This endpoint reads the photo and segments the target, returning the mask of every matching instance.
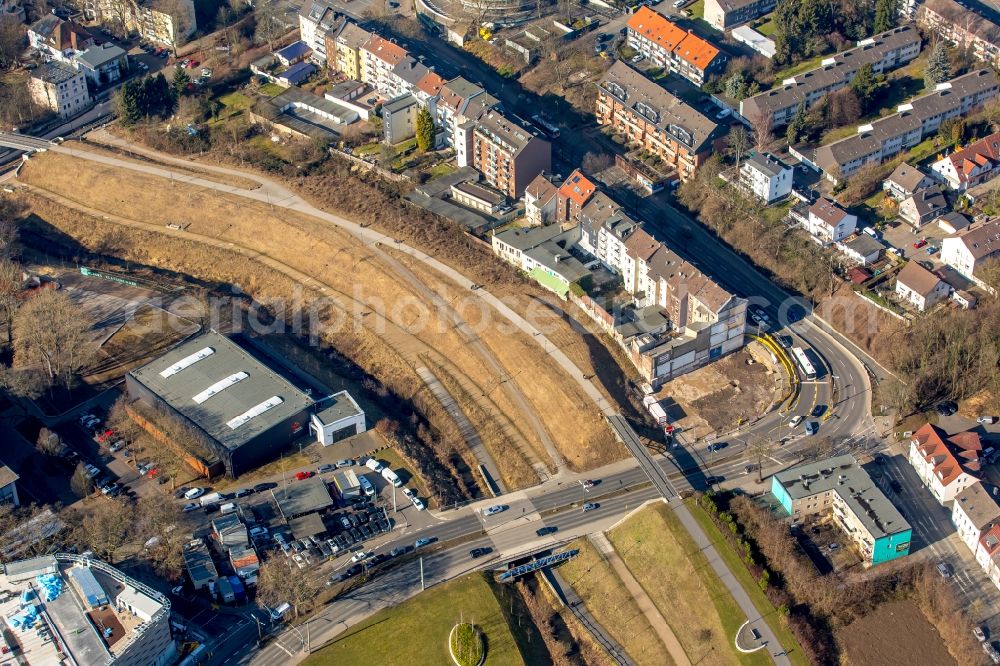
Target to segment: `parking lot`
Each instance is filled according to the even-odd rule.
[[[939,258],[942,240],[948,234],[940,228],[937,223],[933,222],[926,225],[917,232],[908,224],[897,219],[888,225],[882,234],[884,241],[901,252],[903,257],[919,261],[929,261],[935,269],[943,265]],[[924,241],[921,247],[917,248],[913,246],[920,243]]]

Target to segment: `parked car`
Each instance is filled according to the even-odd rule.
[[[977,640],[981,642],[985,642],[987,638],[983,628],[979,626],[973,627],[973,633]]]
[[[351,561],[355,563],[360,562],[365,559],[369,557],[370,553],[363,550],[357,552],[352,556]]]
[[[411,499],[417,496],[415,491],[411,489],[407,488],[404,488],[402,492],[406,497]]]
[[[925,239],[920,239],[912,244],[914,249],[919,249],[927,245],[927,240]]]
[[[335,464],[325,464],[316,469],[317,474],[323,474],[335,470],[338,466]]]
[[[644,60],[644,55],[642,54],[638,54],[634,56],[629,60],[633,63],[638,63]]]
[[[335,464],[337,468],[340,468],[352,466],[356,464],[354,460],[350,459],[341,459],[343,460],[338,460]]]
[[[953,574],[952,568],[948,563],[944,562],[939,562],[936,567],[937,570],[940,576],[944,578],[951,578]]]
[[[423,511],[427,508],[425,504],[419,497],[412,497],[411,501],[414,507],[419,511]]]
[[[810,435],[814,435],[818,432],[819,426],[815,421],[806,422],[805,429],[806,434]]]
[[[942,401],[935,406],[935,410],[942,416],[951,416],[957,412],[957,404],[953,401]]]
[[[205,489],[196,487],[188,489],[184,494],[184,498],[189,500],[193,500],[199,498],[205,493]]]
[[[926,251],[928,255],[932,255],[938,252],[940,248],[939,247],[939,246],[934,245],[930,245],[927,249]]]
[[[977,418],[977,423],[987,425],[991,425],[997,422],[997,416],[982,416]]]
[[[789,427],[795,427],[799,425],[803,420],[803,416],[797,415],[791,418],[789,422]]]
[[[256,493],[263,492],[270,489],[276,488],[278,484],[274,482],[262,482],[264,483],[259,483],[252,487]]]
[[[295,474],[295,480],[304,480],[312,477],[315,474],[310,470],[305,471],[300,471]]]
[[[823,404],[817,404],[812,410],[810,414],[813,418],[819,418],[826,412],[827,406]]]
[[[235,498],[239,498],[243,497],[248,496],[254,493],[254,490],[251,488],[243,488],[236,491],[233,496]]]
[[[889,480],[889,485],[893,492],[897,493],[901,493],[903,489],[901,484],[894,479]]]
[[[382,470],[385,466],[378,460],[374,458],[369,458],[365,463],[365,467],[366,467],[377,473],[381,473]]]
[[[109,451],[112,453],[116,453],[122,449],[126,446],[126,442],[122,439],[115,442],[109,446]]]

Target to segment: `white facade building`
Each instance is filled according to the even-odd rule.
[[[785,198],[791,193],[793,182],[793,169],[768,153],[756,153],[742,163],[739,176],[741,184],[757,198],[767,205]]]

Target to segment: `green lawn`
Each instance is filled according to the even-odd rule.
[[[397,606],[380,611],[352,628],[328,646],[309,656],[303,663],[309,666],[380,663],[404,663],[408,666],[440,666],[452,663],[448,649],[450,632],[453,626],[462,621],[474,623],[481,631],[486,645],[486,665],[504,666],[525,664],[508,621],[486,579],[481,574],[471,574],[435,587]]]
[[[239,92],[231,92],[218,97],[218,101],[230,111],[233,112],[247,109],[252,106],[252,100],[245,95]]]
[[[427,171],[431,178],[450,174],[456,171],[456,167],[452,164],[448,162],[443,162],[436,164],[427,170]]]
[[[752,26],[757,32],[769,38],[773,38],[776,31],[776,25],[772,17],[769,16],[766,20],[758,24]]]
[[[704,16],[704,10],[705,0],[695,0],[697,1],[685,7],[685,8],[691,12],[691,18],[702,19]]]
[[[685,503],[735,577],[742,585],[759,613],[765,618],[786,651],[791,662],[797,666],[808,666],[809,662],[790,630],[782,621],[777,612],[753,579],[739,555],[729,546],[708,514],[694,500]]]
[[[783,80],[798,74],[818,67],[823,59],[827,57],[832,57],[829,55],[819,55],[801,62],[777,73],[775,76],[775,86],[780,85]]]
[[[286,90],[286,88],[274,83],[268,83],[260,86],[259,91],[262,94],[269,97],[273,97],[277,95]]]
[[[692,663],[700,663],[704,657],[711,664],[736,664],[763,665],[771,663],[766,651],[743,655],[733,648],[733,639],[746,617],[682,525],[673,510],[662,504],[655,504],[643,510],[609,533],[609,537],[620,555],[666,620]]]

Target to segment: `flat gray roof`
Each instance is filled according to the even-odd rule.
[[[222,334],[211,331],[186,342],[146,365],[130,372],[132,377],[202,429],[227,449],[234,450],[258,434],[313,405],[314,400]]]
[[[779,473],[774,477],[794,501],[830,491],[837,492],[862,524],[877,538],[909,530],[910,526],[893,504],[883,494],[853,456],[842,455],[794,467]]]
[[[324,534],[327,530],[319,513],[312,512],[289,521],[289,527],[294,538],[299,539],[306,538],[310,536]]]
[[[319,403],[327,405],[316,414],[320,421],[325,424],[330,424],[346,418],[359,415],[362,411],[353,398],[347,391],[340,391]]]
[[[323,479],[317,476],[299,481],[288,481],[283,487],[275,488],[271,492],[283,517],[287,521],[307,513],[318,511],[332,505],[333,500]]]

